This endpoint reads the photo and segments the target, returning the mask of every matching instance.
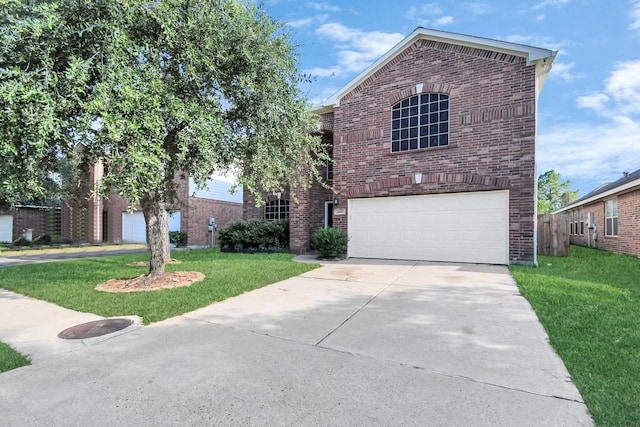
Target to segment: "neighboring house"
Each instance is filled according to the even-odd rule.
[[[28,239],[34,239],[45,234],[52,236],[60,236],[60,207],[54,206],[17,205],[13,207],[0,210],[0,243],[11,243],[23,236]]]
[[[324,139],[332,145],[333,167],[326,172],[335,194],[316,184],[309,191],[299,193],[295,205],[285,194],[268,196],[266,209],[257,209],[249,195],[245,198],[245,217],[268,217],[274,210],[290,220],[291,249],[299,253],[308,251],[311,233],[319,227],[330,225],[348,233],[348,257],[465,262],[498,264],[535,263],[536,207],[536,116],[538,96],[555,56],[554,51],[512,43],[427,29],[418,28],[381,58],[314,111],[321,117]]]
[[[570,242],[577,245],[594,247],[613,252],[640,256],[640,169],[632,173],[624,173],[622,178],[612,183],[603,184],[588,194],[567,206],[554,213],[567,213],[569,217]]]
[[[62,222],[63,238],[75,241],[122,243],[146,243],[146,228],[143,214],[141,210],[128,211],[128,201],[112,191],[108,198],[99,198],[79,201],[65,201],[62,210]],[[187,235],[187,245],[206,246],[212,244],[211,233],[208,228],[210,218],[214,218],[219,230],[232,222],[242,219],[242,188],[232,195],[229,190],[232,186],[228,179],[217,175],[208,180],[205,189],[198,189],[192,178],[177,178],[179,199],[182,203],[176,206],[169,219],[169,231],[185,231]],[[90,172],[88,186],[93,188],[101,178],[103,173],[102,165],[98,162]]]

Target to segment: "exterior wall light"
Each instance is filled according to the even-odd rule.
[[[339,205],[340,201],[338,197],[335,197],[333,201],[334,205]]]

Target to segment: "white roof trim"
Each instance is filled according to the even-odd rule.
[[[333,107],[338,106],[341,98],[350,91],[369,77],[399,53],[419,39],[426,39],[464,46],[494,51],[526,58],[528,65],[536,64],[540,61],[548,62],[544,68],[548,70],[556,55],[556,51],[508,42],[429,29],[418,27],[389,51],[333,95],[321,103],[312,107],[312,111],[320,114],[332,111]]]

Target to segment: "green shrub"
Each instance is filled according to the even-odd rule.
[[[277,221],[255,220],[250,220],[234,222],[220,231],[218,237],[221,251],[232,252],[246,252],[250,253],[259,252],[280,252],[287,251],[289,242],[289,226],[288,221]]]
[[[318,228],[313,234],[311,240],[311,247],[319,252],[321,256],[328,257],[335,257],[346,252],[347,246],[347,236],[343,231],[330,227],[328,228]]]
[[[170,231],[169,233],[169,237],[170,243],[175,245],[177,247],[182,247],[186,245],[187,237],[187,233],[183,231]]]
[[[12,242],[12,245],[15,246],[30,246],[31,244],[31,242],[27,241],[25,237],[23,235]]]
[[[46,234],[43,234],[35,239],[34,241],[33,239],[33,244],[38,245],[47,245],[51,244],[52,240],[50,235]]]

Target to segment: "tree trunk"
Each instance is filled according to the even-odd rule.
[[[156,276],[165,273],[165,263],[170,257],[170,247],[168,225],[168,214],[165,204],[161,202],[154,201],[150,198],[146,198],[142,202],[142,207],[146,225],[146,232],[147,242],[150,248],[151,254],[149,276]]]

